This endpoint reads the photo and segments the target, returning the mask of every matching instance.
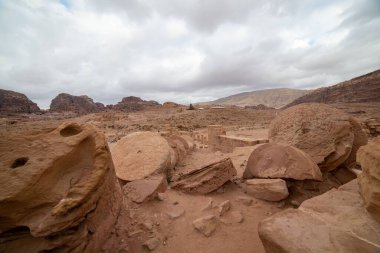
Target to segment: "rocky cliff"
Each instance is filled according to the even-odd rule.
[[[35,113],[40,111],[40,108],[25,95],[24,94],[12,91],[0,89],[0,112],[11,113]]]
[[[320,103],[352,103],[375,102],[380,102],[380,70],[378,70],[337,84],[329,87],[325,87],[317,89],[310,93],[296,99],[285,107],[288,107],[303,103],[317,102]]]
[[[158,102],[154,101],[146,101],[141,99],[141,98],[133,96],[128,96],[130,97],[125,97],[119,102],[115,105],[111,106],[113,110],[122,111],[128,112],[139,111],[146,109],[153,108],[161,106]]]
[[[50,110],[52,112],[73,112],[77,113],[82,114],[92,113],[101,111],[105,109],[104,105],[101,103],[96,103],[89,97],[84,95],[82,96],[74,96],[69,94],[63,93],[62,93],[57,96],[51,101]]]

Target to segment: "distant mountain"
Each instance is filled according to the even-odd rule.
[[[13,91],[0,89],[0,112],[9,113],[36,113],[40,111],[40,108],[25,95],[21,93],[15,92]]]
[[[279,88],[275,89],[270,89],[247,92],[241,93],[211,101],[209,102],[199,103],[199,105],[234,105],[243,107],[248,106],[256,106],[261,104],[267,106],[267,107],[280,108],[288,104],[298,98],[310,92],[310,90],[305,90],[285,88]]]
[[[101,103],[96,103],[89,97],[85,95],[80,96],[76,96],[64,93],[62,93],[58,95],[51,101],[50,110],[52,112],[76,112],[74,113],[84,114],[98,112],[103,111],[105,108],[103,104]]]
[[[141,111],[147,109],[157,108],[161,106],[158,102],[151,100],[149,101],[143,100],[139,97],[131,96],[127,97],[125,97],[119,102],[115,105],[111,106],[112,110],[120,111],[129,112]]]
[[[380,102],[380,70],[376,70],[376,71],[345,81],[329,87],[325,87],[317,89],[310,93],[296,99],[292,102],[285,107],[288,107],[303,103],[317,102],[320,103],[349,103],[372,102]]]

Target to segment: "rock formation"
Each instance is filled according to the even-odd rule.
[[[96,103],[89,97],[84,95],[82,96],[74,96],[69,94],[63,93],[61,93],[52,100],[50,106],[50,111],[53,112],[72,112],[80,114],[85,114],[103,111],[105,109],[104,105],[100,103]]]
[[[65,123],[53,131],[30,136],[10,135],[2,139],[0,143],[0,215],[0,252],[99,252],[107,239],[117,219],[122,203],[121,188],[116,178],[112,161],[107,144],[103,135],[90,125],[79,125],[75,123]]]
[[[317,163],[322,171],[328,171],[336,168],[343,163],[350,157],[351,162],[353,162],[358,147],[366,142],[360,139],[364,136],[360,127],[358,127],[350,117],[341,111],[325,104],[315,104],[303,104],[292,107],[281,112],[271,123],[269,131],[269,142],[294,146],[299,149],[310,155],[316,164]]]
[[[131,181],[145,178],[151,175],[161,173],[166,174],[171,162],[171,148],[166,140],[157,133],[149,132],[135,132],[124,137],[118,141],[111,151],[116,170],[116,174],[119,179],[126,181]]]
[[[16,92],[7,90],[0,89],[0,112],[7,113],[36,113],[40,111],[40,109],[37,105],[37,104],[28,99],[28,97],[21,93]]]
[[[156,108],[160,106],[159,102],[153,101],[145,101],[138,97],[130,96],[128,97],[124,97],[122,100],[112,107],[113,110],[128,112],[132,112],[139,111],[151,108]]]
[[[232,163],[231,158],[226,158],[222,160],[208,165],[204,167],[193,170],[182,174],[177,178],[175,178],[175,182],[172,183],[171,188],[179,190],[185,192],[190,193],[205,194],[216,190],[233,177],[237,174],[237,172]]]
[[[363,201],[358,192],[358,187],[357,180],[353,180],[347,184],[342,186],[338,189],[334,189],[314,198],[304,201],[298,209],[287,209],[260,222],[258,231],[261,240],[267,253],[272,253],[285,252],[290,253],[313,252],[320,252],[371,253],[380,252],[380,223],[372,218],[363,206]]]
[[[380,137],[376,137],[378,138],[373,139],[369,144],[360,148],[357,154],[357,158],[358,162],[361,166],[363,171],[358,177],[360,192],[364,200],[365,206],[370,213],[380,222]]]
[[[286,182],[284,180],[280,179],[249,179],[251,180],[246,180],[245,185],[246,185],[245,190],[246,188],[247,193],[259,199],[271,201],[279,201],[284,199],[288,197],[289,194]]]
[[[268,143],[266,144],[262,144],[253,150],[248,160],[246,168],[243,175],[244,178],[250,178],[254,177],[261,178],[286,178],[300,180],[308,179],[322,181],[322,175],[319,168],[309,155],[297,148],[290,146],[272,143]]]
[[[376,70],[376,71],[354,78],[348,81],[345,81],[329,87],[320,88],[313,91],[307,94],[296,99],[284,107],[287,108],[298,104],[305,103],[348,103],[371,102],[380,102],[380,96],[377,94],[380,94],[380,70]]]

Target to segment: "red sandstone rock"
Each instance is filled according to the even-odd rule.
[[[38,104],[34,103],[30,100],[24,94],[12,91],[11,91],[0,89],[0,112],[9,113],[36,113],[40,111],[40,108],[36,105]]]
[[[0,215],[0,252],[41,252],[45,251],[80,252],[99,252],[103,244],[107,239],[117,219],[122,202],[122,196],[120,186],[116,178],[112,161],[104,136],[90,125],[79,125],[75,123],[68,123],[62,125],[53,131],[30,136],[11,136],[3,137],[0,143]]]

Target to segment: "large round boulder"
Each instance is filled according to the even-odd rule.
[[[320,169],[308,154],[294,147],[290,146],[272,143],[258,145],[251,154],[248,160],[246,168],[243,175],[244,178],[286,178],[300,180],[309,179],[322,181],[322,175]]]
[[[166,173],[171,163],[171,148],[166,139],[161,136],[157,133],[151,132],[135,132],[124,137],[118,141],[111,151],[115,167],[117,177],[122,180],[127,181],[132,181],[144,178],[153,174]]]
[[[324,104],[310,103],[312,104],[301,104],[287,109],[281,112],[271,123],[269,131],[269,141],[272,143],[277,143],[294,146],[310,155],[316,164],[317,163],[322,171],[330,171],[342,164],[349,158],[352,163],[359,145],[366,141],[359,140],[364,134],[361,128],[351,120],[349,116],[343,112],[328,105]]]

